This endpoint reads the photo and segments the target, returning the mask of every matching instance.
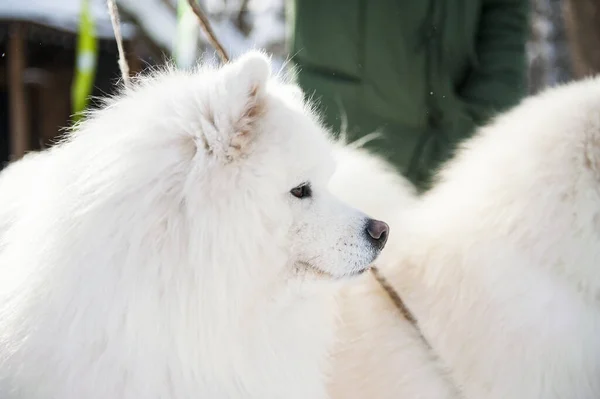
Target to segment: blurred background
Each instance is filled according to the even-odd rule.
[[[95,99],[111,94],[119,77],[116,45],[105,0],[0,0],[0,159],[3,164],[12,157],[19,158],[24,152],[50,146],[62,129],[73,123],[78,112],[96,104]],[[600,0],[530,0],[526,46],[526,61],[527,93],[535,93],[546,87],[596,73],[600,70]],[[184,1],[172,0],[118,0],[126,53],[133,74],[171,58],[181,67],[188,67],[202,57],[217,61],[213,50]],[[272,54],[280,67],[290,57],[289,36],[293,34],[290,22],[290,4],[283,0],[200,0],[199,4],[209,16],[216,34],[232,58],[250,48],[261,48]]]

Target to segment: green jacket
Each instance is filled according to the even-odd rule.
[[[528,34],[529,0],[296,0],[291,7],[292,36],[290,52],[299,69],[298,80],[303,89],[316,100],[327,124],[336,131],[345,126],[348,138],[353,140],[375,131],[382,132],[382,137],[366,144],[386,157],[418,186],[424,186],[437,166],[452,154],[457,142],[472,134],[475,126],[482,124],[492,115],[516,104],[526,92],[526,58],[525,47]]]

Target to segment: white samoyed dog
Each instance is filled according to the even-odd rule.
[[[394,305],[373,287],[372,276],[363,275],[353,298],[346,301],[337,363],[332,384],[333,397],[342,399],[371,397],[384,398],[551,399],[598,399],[600,390],[600,77],[557,87],[526,100],[479,131],[443,169],[434,188],[416,201],[410,212],[388,209],[385,213],[396,212],[396,217],[388,221],[395,233],[376,263],[417,320],[418,332],[406,320],[393,321]],[[347,178],[353,173],[341,171],[347,167],[362,168],[358,177],[382,175],[381,165],[373,162],[360,165],[340,163],[332,183],[335,193],[377,217],[378,209],[390,203],[389,196],[396,196],[400,204],[408,193],[398,193],[405,185],[401,182],[374,187],[373,182]],[[362,187],[370,187],[371,199],[361,197]],[[403,371],[411,369],[416,377],[406,380]],[[443,388],[445,382],[448,390],[432,391],[431,383]],[[418,331],[426,340],[419,340]]]
[[[326,399],[327,351],[334,337],[335,297],[340,280],[365,272],[383,247],[388,235],[387,225],[341,203],[328,192],[328,181],[335,168],[331,142],[297,89],[271,76],[269,59],[254,51],[221,68],[184,72],[170,72],[143,79],[89,118],[61,144],[47,152],[29,156],[8,167],[1,175],[0,276],[0,397],[4,399],[120,399],[199,398]]]

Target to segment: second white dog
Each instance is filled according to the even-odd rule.
[[[411,324],[390,318],[395,309],[391,301],[385,302],[367,275],[362,283],[363,298],[346,301],[346,319],[342,325],[341,361],[332,388],[335,397],[421,398],[450,398],[455,386],[466,399],[595,399],[600,397],[600,124],[600,79],[596,78],[553,89],[527,100],[480,131],[442,171],[439,183],[419,201],[410,213],[396,211],[398,220],[389,220],[395,234],[377,263],[413,313],[431,350],[417,337]],[[332,184],[339,196],[376,215],[381,206],[389,207],[389,195],[403,202],[406,195],[396,194],[404,183],[391,187],[389,181],[375,189],[373,181],[348,178],[353,173],[340,171],[340,179]],[[373,163],[362,163],[359,176],[378,176],[383,170]],[[367,200],[360,194],[368,187],[373,196]],[[414,379],[404,380],[405,370],[413,370]],[[432,390],[432,384],[439,388],[446,383],[448,389]]]

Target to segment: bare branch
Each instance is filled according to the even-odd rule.
[[[211,44],[217,52],[222,62],[225,63],[229,62],[229,57],[220,42],[217,38],[210,24],[208,19],[196,0],[188,0],[188,2],[193,11],[196,15]]]
[[[129,66],[126,59],[124,50],[122,34],[120,28],[120,21],[116,0],[107,0],[108,7],[112,25],[116,40],[117,44],[119,57],[118,62],[119,67],[121,72],[125,87],[130,87],[130,83]]]

